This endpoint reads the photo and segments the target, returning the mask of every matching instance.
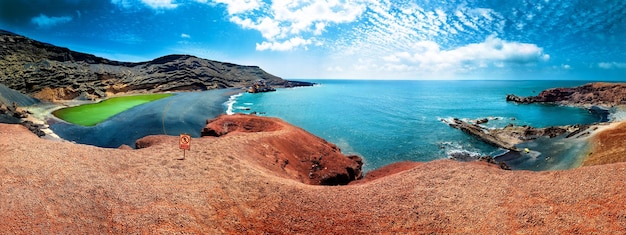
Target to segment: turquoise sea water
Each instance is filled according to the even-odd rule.
[[[441,119],[456,118],[478,119],[486,117],[491,119],[486,125],[492,127],[502,127],[510,123],[538,127],[573,124],[584,124],[597,122],[601,119],[583,109],[543,104],[521,105],[505,101],[505,95],[512,94],[524,96],[535,95],[546,89],[556,87],[575,87],[589,82],[583,81],[385,81],[342,80],[308,80],[320,84],[313,87],[304,87],[288,89],[279,89],[275,93],[241,94],[231,97],[227,112],[250,113],[254,112],[258,115],[278,117],[338,145],[344,153],[361,155],[364,159],[364,169],[368,171],[397,161],[427,161],[445,158],[460,153],[477,156],[502,154],[503,150],[485,144],[443,123]],[[555,143],[559,148],[546,144],[535,143],[527,146],[540,153],[507,162],[515,169],[545,170],[550,169],[564,169],[575,167],[579,160],[573,157],[585,148],[584,144],[566,145]]]

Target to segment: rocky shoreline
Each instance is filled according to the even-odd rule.
[[[510,160],[514,158],[522,157],[521,152],[529,153],[529,149],[521,149],[517,146],[522,143],[531,142],[541,137],[552,138],[562,136],[566,139],[586,139],[595,134],[598,129],[610,124],[609,116],[619,107],[626,104],[626,83],[591,83],[585,85],[573,88],[555,88],[542,91],[538,96],[520,97],[512,94],[506,95],[506,101],[522,104],[543,103],[550,103],[562,105],[574,106],[587,109],[590,112],[601,116],[601,122],[594,124],[578,125],[554,126],[543,128],[537,128],[529,126],[518,126],[510,124],[502,128],[488,128],[482,125],[488,121],[488,119],[469,120],[467,121],[456,118],[449,120],[442,120],[451,127],[462,131],[486,143],[510,151],[498,156],[493,157],[497,160]],[[587,157],[588,153],[582,151],[579,155]],[[583,162],[589,162],[587,159]]]
[[[553,138],[558,136],[565,135],[565,138],[579,138],[589,136],[591,132],[597,130],[599,124],[554,126],[543,128],[537,128],[525,125],[521,126],[510,124],[502,128],[490,128],[480,125],[482,119],[469,121],[465,121],[455,118],[450,122],[444,120],[445,123],[454,128],[462,131],[476,137],[484,142],[500,148],[512,151],[519,152],[524,151],[515,146],[518,144],[525,142],[534,140],[543,137]]]
[[[588,108],[593,106],[606,107],[610,108],[615,106],[626,105],[626,83],[614,83],[598,82],[596,83],[591,83],[572,88],[554,88],[543,91],[536,96],[522,97],[512,94],[506,95],[506,100],[522,104],[539,103],[554,103],[564,105],[569,105]]]

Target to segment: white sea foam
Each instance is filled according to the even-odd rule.
[[[451,142],[445,141],[447,142],[440,142],[439,146],[447,158],[459,160],[463,161],[474,160],[484,155],[484,154],[480,153],[478,149],[474,149],[470,146],[464,146],[460,143],[456,142]]]
[[[232,115],[234,114],[234,110],[233,106],[236,102],[238,97],[240,97],[244,94],[243,93],[239,93],[237,94],[231,95],[228,100],[228,101],[225,102],[225,104],[227,107],[226,114],[228,115]]]
[[[626,110],[622,109],[618,109],[613,112],[612,112],[608,115],[608,119],[611,121],[619,122],[620,121],[626,121]]]
[[[446,124],[454,123],[454,121],[455,117],[448,117],[444,118],[440,117],[437,117],[437,121],[438,120]],[[457,118],[463,121],[469,121],[469,119],[465,118]]]
[[[463,149],[452,149],[446,151],[446,154],[448,158],[453,159],[464,161],[477,159],[482,156],[482,154],[478,152],[471,151]]]

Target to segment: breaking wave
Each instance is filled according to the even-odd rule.
[[[236,112],[234,112],[234,107],[233,107],[237,100],[237,98],[241,97],[243,94],[244,93],[240,93],[232,95],[231,95],[227,101],[225,103],[226,108],[227,106],[226,113],[228,115],[232,115]]]

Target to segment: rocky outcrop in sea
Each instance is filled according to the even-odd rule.
[[[598,82],[596,83],[591,83],[572,88],[554,88],[543,91],[536,96],[522,97],[512,94],[506,96],[507,101],[526,104],[533,103],[555,103],[565,105],[579,106],[588,108],[593,106],[610,107],[626,104],[626,83],[612,83]]]
[[[537,128],[529,126],[519,126],[510,124],[502,128],[488,128],[482,125],[489,119],[481,119],[470,121],[466,121],[456,118],[449,120],[442,120],[451,127],[458,129],[486,143],[510,151],[503,155],[496,156],[496,160],[508,159],[509,160],[521,157],[520,152],[530,152],[529,148],[520,148],[518,145],[526,142],[532,142],[540,138],[544,138],[552,139],[556,137],[563,137],[564,140],[572,140],[591,136],[602,124],[554,126],[542,128]],[[591,83],[582,86],[571,88],[555,88],[542,91],[538,96],[522,97],[510,94],[506,96],[506,101],[524,104],[537,103],[548,103],[581,107],[601,117],[600,123],[609,121],[609,116],[616,106],[620,106],[626,104],[626,83]],[[563,144],[563,141],[543,141],[543,144]],[[582,151],[581,155],[586,154]]]
[[[565,138],[578,137],[583,137],[589,135],[590,131],[598,128],[591,125],[577,125],[553,126],[542,128],[538,128],[525,125],[520,126],[511,124],[508,125],[503,128],[489,128],[480,125],[484,123],[483,119],[480,119],[472,121],[466,121],[455,118],[450,121],[442,120],[451,127],[458,129],[470,135],[474,136],[478,139],[493,146],[517,152],[523,151],[515,145],[525,142],[534,140],[543,137],[553,138],[558,136],[565,135]]]
[[[271,86],[264,80],[259,80],[256,82],[248,88],[247,92],[252,93],[256,93],[269,92],[276,91],[276,89]]]
[[[312,83],[288,81],[268,73],[257,66],[247,66],[204,59],[189,55],[168,55],[149,61],[137,63],[114,61],[93,55],[79,52],[30,39],[10,32],[0,30],[0,82],[11,88],[43,100],[66,100],[79,98],[88,99],[103,98],[118,93],[150,93],[174,91],[191,91],[238,87],[248,87],[260,79],[264,80],[267,84],[276,87],[310,86]]]

